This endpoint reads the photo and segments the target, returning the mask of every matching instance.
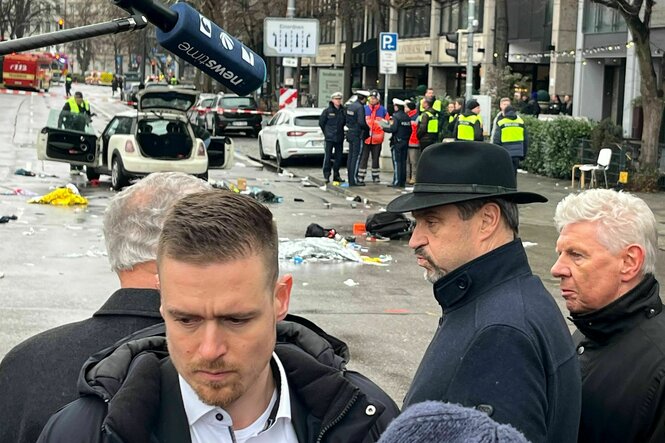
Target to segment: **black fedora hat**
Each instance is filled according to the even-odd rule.
[[[492,197],[501,198],[518,203],[548,202],[545,197],[535,193],[518,191],[510,156],[507,150],[497,145],[481,142],[454,142],[433,144],[424,150],[419,160],[416,174],[417,180],[412,193],[399,196],[386,207],[389,212],[407,212],[471,200]]]

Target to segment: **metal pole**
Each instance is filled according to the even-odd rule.
[[[384,83],[384,87],[383,106],[387,109],[389,109],[387,101],[388,93],[389,78],[389,74],[385,74]]]
[[[472,99],[473,91],[473,57],[474,53],[473,48],[473,40],[475,24],[475,0],[468,0],[468,21],[467,44],[467,55],[466,78],[466,91],[465,98],[467,102]]]
[[[295,18],[295,0],[288,0],[286,14],[286,18]],[[290,78],[294,79],[293,68],[283,66],[284,78],[285,86],[286,84],[286,78]],[[295,86],[295,80],[293,84]]]

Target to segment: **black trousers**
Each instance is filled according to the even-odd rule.
[[[323,166],[323,175],[326,180],[330,179],[331,167],[332,165],[333,177],[335,178],[339,178],[339,170],[341,166],[343,155],[343,142],[335,142],[325,141],[325,150]]]
[[[362,153],[358,173],[358,177],[359,181],[364,181],[367,173],[367,168],[370,154],[372,158],[371,168],[372,178],[377,180],[380,176],[380,156],[382,145],[380,144],[363,144]]]
[[[358,171],[360,160],[360,156],[363,144],[360,134],[355,134],[349,133],[347,137],[349,144],[349,150],[347,162],[348,183],[351,186],[358,184]]]
[[[406,171],[408,151],[408,141],[404,140],[405,141],[396,141],[392,148],[392,154],[394,171],[393,186],[401,187],[405,187],[406,183]]]

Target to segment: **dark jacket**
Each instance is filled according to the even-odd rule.
[[[418,126],[417,133],[420,143],[421,150],[425,148],[432,144],[436,143],[438,140],[438,133],[428,132],[428,125],[431,118],[438,119],[438,114],[433,109],[429,109],[420,114],[420,122]]]
[[[345,112],[346,114],[346,125],[348,129],[348,135],[359,136],[364,140],[365,136],[369,131],[369,127],[367,125],[365,117],[365,110],[364,106],[361,102],[357,100],[346,106]]]
[[[504,111],[503,114],[498,114],[497,125],[496,130],[492,132],[494,134],[492,142],[507,149],[512,158],[514,157],[522,159],[526,157],[528,150],[529,138],[523,121],[517,114],[512,106],[508,106]],[[506,129],[506,124],[498,124],[505,120],[504,119],[510,120],[514,122],[513,125],[518,125],[515,121],[520,121],[519,126],[524,127],[524,140],[520,142],[502,142],[502,132]]]
[[[125,344],[107,349],[89,359],[81,371],[79,386],[82,397],[64,408],[50,419],[40,437],[39,442],[86,443],[135,443],[152,442],[187,443],[191,441],[177,374],[168,356],[163,325],[158,325],[136,334]],[[301,323],[283,321],[278,324],[276,352],[286,372],[291,396],[292,422],[299,442],[362,443],[375,442],[399,411],[393,401],[370,380],[355,372],[346,370],[344,354],[348,359],[348,350],[343,342],[329,336],[305,320]],[[298,317],[290,316],[291,320],[300,321]]]
[[[323,132],[325,139],[325,141],[335,143],[342,143],[344,139],[344,127],[346,122],[344,108],[341,106],[338,108],[334,106],[332,102],[330,102],[328,107],[323,111],[319,119],[319,126]]]
[[[51,329],[28,339],[15,347],[5,356],[0,365],[0,443],[34,443],[49,417],[61,407],[78,398],[76,384],[81,367],[92,354],[111,345],[129,334],[163,321],[159,312],[160,301],[158,291],[147,289],[120,289],[114,293],[102,307],[89,319]]]
[[[532,442],[571,443],[576,441],[579,421],[581,388],[579,366],[570,334],[557,305],[538,277],[532,275],[523,246],[518,239],[472,261],[448,274],[434,284],[434,294],[443,311],[437,331],[422,360],[404,402],[404,407],[427,400],[450,402],[487,411],[496,422],[510,424],[521,432]]]
[[[397,143],[403,143],[407,144],[412,134],[412,128],[411,119],[404,111],[400,109],[393,114],[391,127],[383,128],[385,132],[394,134],[392,140]]]
[[[653,275],[648,274],[638,286],[606,307],[584,315],[572,315],[573,321],[578,328],[573,337],[577,345],[577,351],[582,373],[582,407],[579,438],[580,443],[602,442],[607,443],[648,443],[665,442],[665,315],[659,293],[659,285]]]

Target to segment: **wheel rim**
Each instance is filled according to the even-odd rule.
[[[114,187],[116,187],[118,183],[118,178],[119,173],[118,168],[118,163],[117,159],[114,159],[112,165],[112,175],[111,173],[112,183]]]

